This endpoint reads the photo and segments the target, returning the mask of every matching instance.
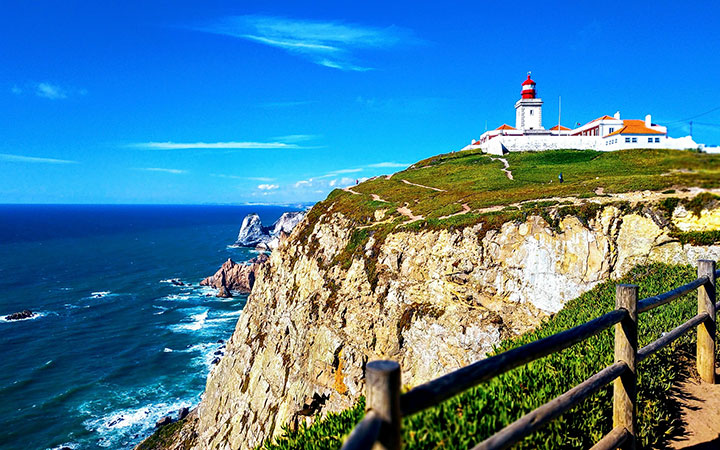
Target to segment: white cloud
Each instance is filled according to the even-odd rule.
[[[199,30],[243,39],[282,49],[305,58],[316,64],[335,69],[351,71],[364,71],[372,69],[356,63],[356,52],[360,50],[389,48],[403,43],[416,42],[417,40],[410,31],[393,26],[385,28],[379,28],[341,22],[292,19],[270,16],[247,15],[230,17]]]
[[[188,172],[185,170],[176,169],[162,168],[156,168],[153,167],[149,168],[137,168],[136,170],[167,173],[174,174],[184,174]]]
[[[295,188],[308,187],[312,186],[313,180],[314,179],[309,179],[307,180],[302,180],[298,181],[294,184]]]
[[[129,144],[129,147],[146,149],[167,150],[190,149],[295,149],[300,147],[294,144],[281,142],[217,142],[211,143],[199,142],[181,143],[169,142],[148,142]]]
[[[35,87],[35,92],[37,96],[53,100],[62,99],[67,98],[67,94],[65,90],[58,86],[45,82],[40,82]]]
[[[272,138],[274,140],[285,143],[294,143],[303,142],[316,139],[321,137],[317,135],[305,134],[294,134],[290,135],[280,136]]]
[[[371,164],[366,166],[366,167],[371,168],[395,168],[408,167],[411,165],[406,163],[388,162],[381,162],[379,163]]]
[[[275,180],[277,178],[267,177],[263,177],[259,176],[253,177],[233,175],[223,174],[210,174],[210,176],[221,178],[235,179],[242,180],[247,180],[265,182],[270,182]]]
[[[76,164],[77,161],[58,159],[51,158],[33,157],[19,155],[7,154],[0,154],[0,160],[4,161],[15,162],[35,163],[58,164]]]
[[[273,184],[261,184],[257,186],[258,189],[263,190],[274,190],[279,188],[279,185]]]

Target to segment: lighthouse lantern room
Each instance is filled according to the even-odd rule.
[[[531,78],[530,72],[528,72],[527,78],[522,84],[521,99],[515,104],[516,112],[516,128],[523,131],[532,130],[543,130],[542,123],[542,99],[536,97],[536,84]]]

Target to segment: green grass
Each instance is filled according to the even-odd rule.
[[[576,385],[613,362],[613,332],[609,330],[570,348],[509,372],[430,409],[403,420],[403,437],[406,449],[469,448],[518,418]],[[678,406],[671,396],[671,388],[679,379],[688,375],[688,366],[694,363],[694,331],[639,364],[638,418],[640,443],[639,448],[645,449],[662,447],[669,437],[679,432]],[[521,449],[589,448],[612,428],[612,392],[609,386],[514,447]],[[578,325],[614,309],[614,281],[607,281],[569,303],[564,309],[542,324],[537,330],[502,343],[497,351],[501,352]],[[302,427],[295,432],[285,429],[285,436],[265,445],[264,449],[338,449],[343,438],[362,417],[365,402],[362,398],[355,407],[340,414],[332,414],[309,427]],[[658,294],[695,279],[696,273],[693,267],[653,264],[637,267],[619,282],[632,282],[640,285],[640,297]],[[639,316],[639,338],[641,347],[696,314],[696,302],[692,294]]]
[[[463,202],[476,209],[559,196],[564,197],[592,198],[597,196],[595,190],[602,187],[605,193],[618,193],[641,190],[651,190],[661,192],[695,186],[709,188],[720,187],[720,155],[710,155],[687,151],[648,149],[612,152],[564,150],[540,152],[518,152],[505,155],[515,180],[509,180],[501,170],[503,163],[477,151],[466,151],[436,156],[417,163],[410,168],[395,174],[389,179],[379,177],[357,185],[352,189],[365,195],[356,195],[339,190],[333,192],[323,206],[333,211],[341,212],[358,223],[370,224],[375,209],[388,209],[392,215],[407,202],[414,214],[421,215],[434,222],[434,226],[442,226],[444,221],[438,218],[459,211]],[[445,190],[441,192],[402,183],[403,179],[413,183]],[[389,202],[369,202],[373,193]],[[557,183],[558,173],[563,173],[564,183]],[[448,226],[453,226],[451,219],[446,219]]]

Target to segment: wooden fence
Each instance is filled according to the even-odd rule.
[[[698,264],[698,279],[667,292],[638,301],[638,285],[616,285],[616,309],[602,316],[578,326],[469,365],[419,386],[401,395],[401,371],[398,362],[383,360],[369,362],[366,367],[366,390],[367,412],[363,420],[356,426],[343,445],[343,450],[377,449],[396,450],[402,448],[401,433],[402,417],[420,412],[512,369],[564,349],[615,326],[615,362],[570,390],[532,411],[475,446],[473,450],[505,449],[515,444],[610,383],[614,381],[613,412],[613,430],[597,443],[592,450],[623,448],[634,449],[636,442],[636,404],[637,364],[697,326],[697,370],[702,379],[709,383],[715,383],[715,352],[716,310],[720,308],[720,302],[716,303],[715,283],[720,274],[714,261],[700,260]],[[689,293],[696,288],[698,292],[697,315],[638,351],[637,315],[660,306]]]

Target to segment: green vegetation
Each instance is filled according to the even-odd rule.
[[[413,225],[412,229],[461,226],[484,221],[484,214],[477,214],[472,218],[460,216],[446,217],[461,210],[464,203],[474,210],[554,197],[592,198],[601,195],[642,190],[667,192],[693,186],[708,188],[720,187],[720,155],[709,155],[686,151],[645,149],[610,152],[567,150],[511,153],[505,156],[514,179],[510,180],[502,170],[504,164],[493,156],[474,151],[466,151],[436,156],[417,163],[410,168],[390,176],[372,179],[352,188],[358,195],[340,190],[334,191],[322,205],[323,209],[342,213],[359,225],[373,224],[373,212],[378,209],[386,209],[388,215],[407,220],[396,211],[406,204],[414,214],[423,216],[425,220]],[[443,190],[439,191],[406,184],[402,180]],[[372,201],[370,194],[376,194],[387,202]],[[557,183],[558,173],[563,173],[564,183]],[[599,187],[604,194],[597,194]]]
[[[613,332],[608,330],[575,346],[502,375],[485,384],[457,396],[436,407],[403,420],[405,449],[469,448],[528,412],[566,391],[613,362]],[[694,360],[694,331],[639,364],[638,413],[640,448],[656,448],[679,431],[678,406],[671,397],[671,387],[682,377],[688,376],[694,369],[688,370]],[[612,428],[612,392],[609,386],[513,448],[530,449],[589,448]],[[502,343],[496,351],[501,352],[578,325],[614,309],[615,281],[607,281],[567,304],[565,308],[541,325],[537,330]],[[339,448],[343,438],[363,416],[364,403],[362,399],[355,407],[340,414],[332,414],[309,427],[302,427],[295,432],[285,429],[285,436],[272,443],[266,443],[264,449],[324,449]],[[645,345],[696,314],[695,295],[690,295],[640,315],[639,322],[640,346]],[[640,296],[645,297],[669,290],[694,279],[697,273],[693,267],[654,264],[637,267],[619,282],[632,282],[640,285]]]
[[[137,446],[137,450],[148,450],[165,449],[170,448],[170,446],[177,443],[176,434],[181,430],[186,419],[183,419],[157,429],[154,433]],[[194,442],[183,442],[181,449],[189,449],[193,447]]]

